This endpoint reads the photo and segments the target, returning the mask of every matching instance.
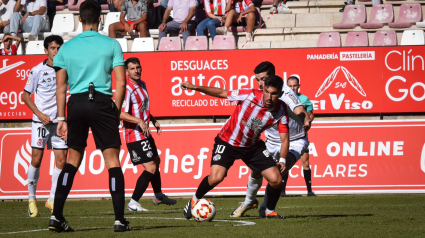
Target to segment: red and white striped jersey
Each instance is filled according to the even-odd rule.
[[[141,80],[141,86],[127,78],[126,94],[124,102],[123,101],[122,111],[130,114],[131,116],[139,118],[144,120],[147,125],[149,125],[150,119],[150,109],[149,98],[145,82]],[[124,126],[123,134],[125,142],[130,143],[146,139],[148,138],[144,136],[139,124],[132,123],[123,121],[123,128]]]
[[[1,49],[0,51],[0,55],[17,55],[17,51],[18,47],[17,48],[16,44],[12,44],[14,45],[11,45],[8,53],[6,53],[5,49]]]
[[[239,13],[246,11],[253,4],[251,0],[243,0],[240,2],[237,0],[233,0],[232,4],[232,8],[235,9],[236,12]],[[242,17],[246,17],[246,14],[242,16]]]
[[[264,94],[262,90],[246,89],[240,89],[242,90],[228,91],[228,99],[230,102],[235,101],[239,101],[235,110],[231,116],[227,121],[221,130],[218,135],[220,139],[236,147],[250,147],[259,141],[262,132],[276,124],[280,133],[288,133],[288,117],[287,106],[283,101],[279,100],[273,109],[269,109],[264,106]]]
[[[226,14],[226,10],[225,12],[227,1],[225,0],[206,0],[205,3],[205,9],[206,13],[210,12],[217,16],[221,16]]]

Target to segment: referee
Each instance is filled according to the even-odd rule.
[[[89,128],[91,128],[97,149],[101,149],[109,175],[109,187],[112,199],[115,215],[114,231],[128,231],[132,229],[124,217],[124,179],[119,160],[119,151],[121,143],[118,127],[121,108],[124,97],[126,84],[123,54],[119,43],[115,40],[97,33],[101,10],[100,5],[92,0],[88,0],[80,5],[80,20],[83,26],[83,32],[62,46],[54,60],[54,65],[57,77],[57,89],[56,93],[58,112],[58,121],[57,134],[63,139],[67,139],[69,150],[69,159],[59,177],[56,191],[53,214],[50,219],[49,226],[50,231],[65,232],[74,231],[67,224],[63,216],[64,203],[71,189],[73,181],[82,160],[87,142]],[[115,104],[112,98],[112,85],[111,73],[114,69],[116,81]],[[68,82],[70,97],[67,110],[68,121],[65,117],[66,91],[66,82]]]

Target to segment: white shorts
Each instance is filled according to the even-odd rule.
[[[309,143],[307,135],[306,137],[298,139],[299,140],[290,141],[289,148],[289,153],[293,154],[296,159],[296,161],[298,161],[304,153],[308,153],[309,151],[309,147],[308,149]],[[280,154],[281,144],[273,143],[269,141],[266,140],[266,145],[269,152],[273,157],[273,159],[277,162],[280,158]]]
[[[31,147],[37,149],[44,150],[44,149],[47,143],[47,149],[62,150],[66,150],[69,148],[68,147],[65,141],[64,141],[56,134],[57,124],[52,124],[44,125],[41,123],[32,122],[31,144]]]

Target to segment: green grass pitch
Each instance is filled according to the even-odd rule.
[[[70,226],[74,228],[77,232],[58,234],[47,231],[50,213],[44,206],[44,200],[38,201],[39,217],[30,219],[27,214],[28,201],[8,201],[0,202],[0,237],[117,237],[234,237],[381,237],[425,237],[425,195],[354,195],[350,196],[286,197],[280,199],[276,209],[278,213],[285,216],[285,220],[276,220],[258,219],[258,209],[250,210],[241,218],[229,218],[231,213],[243,199],[242,197],[219,197],[209,198],[216,204],[217,212],[214,222],[207,222],[199,223],[193,220],[187,220],[183,218],[183,207],[187,204],[188,198],[179,198],[177,205],[171,206],[162,205],[158,206],[153,205],[150,199],[142,199],[141,203],[149,212],[125,212],[126,217],[135,230],[129,232],[121,233],[113,233],[113,226],[114,218],[111,200],[70,200],[66,202],[64,215]]]

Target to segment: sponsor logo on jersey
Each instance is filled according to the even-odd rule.
[[[136,151],[132,150],[133,160],[132,158],[133,162],[137,162],[141,160],[141,157],[139,157]]]
[[[237,97],[239,94],[239,90],[235,90],[231,92],[231,96],[233,97]]]
[[[250,129],[256,131],[260,129],[261,129],[261,128],[263,124],[261,121],[261,118],[252,118],[250,123],[245,122],[247,121],[242,121],[242,125],[243,124]]]
[[[50,75],[47,73],[49,72],[44,72],[43,75],[44,76]]]
[[[219,161],[221,159],[221,155],[217,154],[213,157],[214,162],[215,161]]]
[[[140,111],[143,112],[150,109],[149,106],[149,98],[147,97],[145,97],[143,101],[143,105]]]
[[[153,154],[153,152],[152,151],[148,151],[147,153],[147,157],[150,158],[152,158]]]
[[[263,151],[263,154],[267,157],[271,156],[270,155],[270,153],[267,149]]]
[[[43,144],[42,138],[41,140],[40,138],[37,142],[38,147],[39,146],[42,146]]]
[[[31,77],[28,77],[27,83],[25,84],[30,85],[32,81]]]

